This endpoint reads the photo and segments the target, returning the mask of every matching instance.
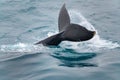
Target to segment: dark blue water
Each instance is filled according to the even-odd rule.
[[[119,80],[120,78],[120,41],[120,26],[119,28],[120,22],[120,1],[118,0],[91,0],[70,0],[66,1],[62,0],[48,0],[50,1],[44,0],[0,0],[0,80]],[[88,29],[97,31],[97,33],[93,39],[85,42],[77,42],[79,43],[71,42],[62,42],[59,46],[47,47],[41,45],[37,46],[33,45],[35,43],[51,35],[58,33],[57,21],[60,8],[65,3],[71,17],[72,22],[80,24],[84,26]]]

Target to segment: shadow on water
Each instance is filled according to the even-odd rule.
[[[94,53],[90,52],[91,53],[87,52],[82,52],[84,53],[76,52],[75,50],[71,49],[62,49],[61,51],[53,52],[55,53],[51,54],[51,56],[57,59],[61,62],[59,65],[59,66],[74,67],[97,67],[97,64],[94,64],[96,63],[89,61],[98,55],[96,54],[98,53]]]
[[[77,52],[77,51],[73,49],[63,48],[59,46],[56,47],[52,46],[50,47],[49,48],[50,52],[50,56],[53,56],[51,57],[57,59],[61,62],[59,64],[55,64],[59,66],[72,67],[98,67],[96,66],[98,65],[91,60],[97,56],[97,53],[89,52]],[[32,53],[15,53],[18,54],[23,54],[25,55],[21,55],[17,57],[15,56],[14,58],[10,58],[10,59],[3,61],[5,62],[14,61],[18,61],[18,62],[22,60],[25,61],[23,60],[27,60],[29,59],[38,57],[38,61],[40,59],[42,58],[40,58],[43,53],[43,55],[48,54],[49,56],[49,52],[43,51],[44,52]]]

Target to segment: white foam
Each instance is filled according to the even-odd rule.
[[[2,45],[0,47],[0,52],[16,52],[14,53],[19,52],[29,52],[27,53],[32,52],[30,53],[34,52],[32,53],[38,52],[42,52],[40,51],[44,52],[45,48],[46,49],[48,48],[41,45],[37,46],[39,45],[28,44],[22,43],[18,43],[16,44]],[[44,49],[43,50],[43,48],[44,48]]]

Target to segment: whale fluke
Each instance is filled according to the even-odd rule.
[[[58,22],[59,32],[60,32],[64,31],[68,24],[69,26],[70,23],[70,18],[67,10],[65,6],[65,4],[64,4],[61,9],[59,15]]]
[[[60,44],[60,43],[63,39],[61,37],[62,32],[60,33],[59,33],[55,35],[49,37],[36,43],[37,46],[37,44],[41,44],[41,43],[45,46],[52,45],[56,45]]]
[[[70,23],[70,18],[67,10],[65,6],[65,4],[64,4],[61,9],[59,14],[58,21],[59,33],[55,35],[49,37],[36,43],[37,44],[43,44],[45,46],[53,45],[57,46],[58,45],[63,41],[72,41],[76,42],[85,41],[90,39],[94,36],[96,32],[94,31],[90,31],[88,30],[84,27],[80,25],[72,23]]]

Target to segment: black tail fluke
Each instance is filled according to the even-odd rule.
[[[65,4],[64,4],[61,9],[59,15],[58,22],[59,32],[64,31],[68,24],[69,26],[70,23],[70,18],[67,10],[65,6]]]
[[[47,45],[51,46],[50,45],[56,46],[60,44],[62,40],[61,35],[63,33],[59,33],[59,34],[54,35],[43,40],[36,43],[35,44],[35,45],[39,44],[43,44],[45,46],[49,46]]]

